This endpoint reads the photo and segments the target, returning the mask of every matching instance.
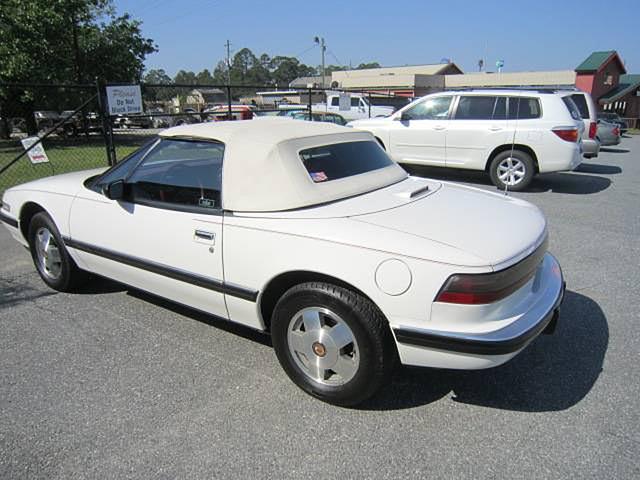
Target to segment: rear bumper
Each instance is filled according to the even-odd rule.
[[[485,368],[498,365],[510,359],[547,329],[552,330],[558,317],[559,308],[564,296],[565,284],[559,264],[553,256],[547,253],[544,260],[547,264],[544,270],[548,272],[547,286],[540,292],[540,298],[532,308],[513,322],[498,330],[482,333],[449,332],[403,327],[392,328],[402,355],[404,349],[407,355],[408,364],[452,368]],[[429,365],[434,350],[446,353],[452,362],[448,367],[446,358],[441,358],[445,363],[437,361],[437,365]],[[420,351],[424,352],[424,362],[420,357]],[[463,354],[465,360],[456,357]]]
[[[598,156],[600,148],[600,142],[595,139],[583,139],[582,143],[583,155],[586,158],[594,158]]]

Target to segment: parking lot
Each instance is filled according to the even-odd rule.
[[[560,260],[567,282],[567,292],[556,334],[540,337],[510,363],[491,370],[468,372],[401,368],[390,387],[357,410],[329,406],[304,394],[285,376],[265,336],[180,307],[106,280],[94,281],[78,294],[61,294],[46,288],[34,270],[29,253],[13,241],[4,228],[0,228],[0,478],[473,478],[639,478],[640,383],[638,379],[640,300],[640,136],[634,136],[586,161],[576,172],[551,174],[537,178],[528,192],[512,194],[538,205],[549,219],[550,251]],[[410,172],[494,190],[485,174],[412,168]]]

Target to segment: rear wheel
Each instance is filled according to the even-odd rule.
[[[489,172],[493,183],[500,189],[506,189],[516,191],[524,190],[532,181],[535,171],[534,163],[530,155],[520,150],[507,150],[495,156],[490,165]]]
[[[48,214],[44,212],[40,212],[32,217],[29,227],[28,238],[32,257],[35,266],[42,280],[50,287],[56,290],[66,292],[76,289],[79,285],[87,280],[88,274],[77,267],[75,263],[68,253],[60,235],[54,223]]]
[[[306,283],[294,287],[285,293],[276,306],[271,327],[273,343],[277,357],[288,376],[304,391],[328,403],[345,406],[358,404],[370,397],[389,380],[395,363],[396,353],[392,337],[385,319],[379,310],[367,299],[352,291],[326,283]]]

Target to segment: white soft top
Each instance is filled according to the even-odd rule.
[[[223,208],[231,211],[260,212],[269,212],[296,209],[325,203],[360,194],[390,185],[407,177],[406,171],[394,163],[388,167],[349,177],[318,183],[312,181],[299,156],[300,150],[336,143],[359,141],[377,141],[369,132],[359,131],[329,123],[273,118],[262,118],[254,120],[193,124],[170,128],[160,133],[161,137],[197,138],[218,141],[225,145],[222,182],[222,198]]]

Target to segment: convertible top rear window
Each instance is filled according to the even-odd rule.
[[[380,169],[393,165],[392,161],[378,144],[373,141],[358,141],[352,142],[339,143],[307,149],[300,151],[300,157],[311,179],[316,183],[320,183],[361,174]]]

